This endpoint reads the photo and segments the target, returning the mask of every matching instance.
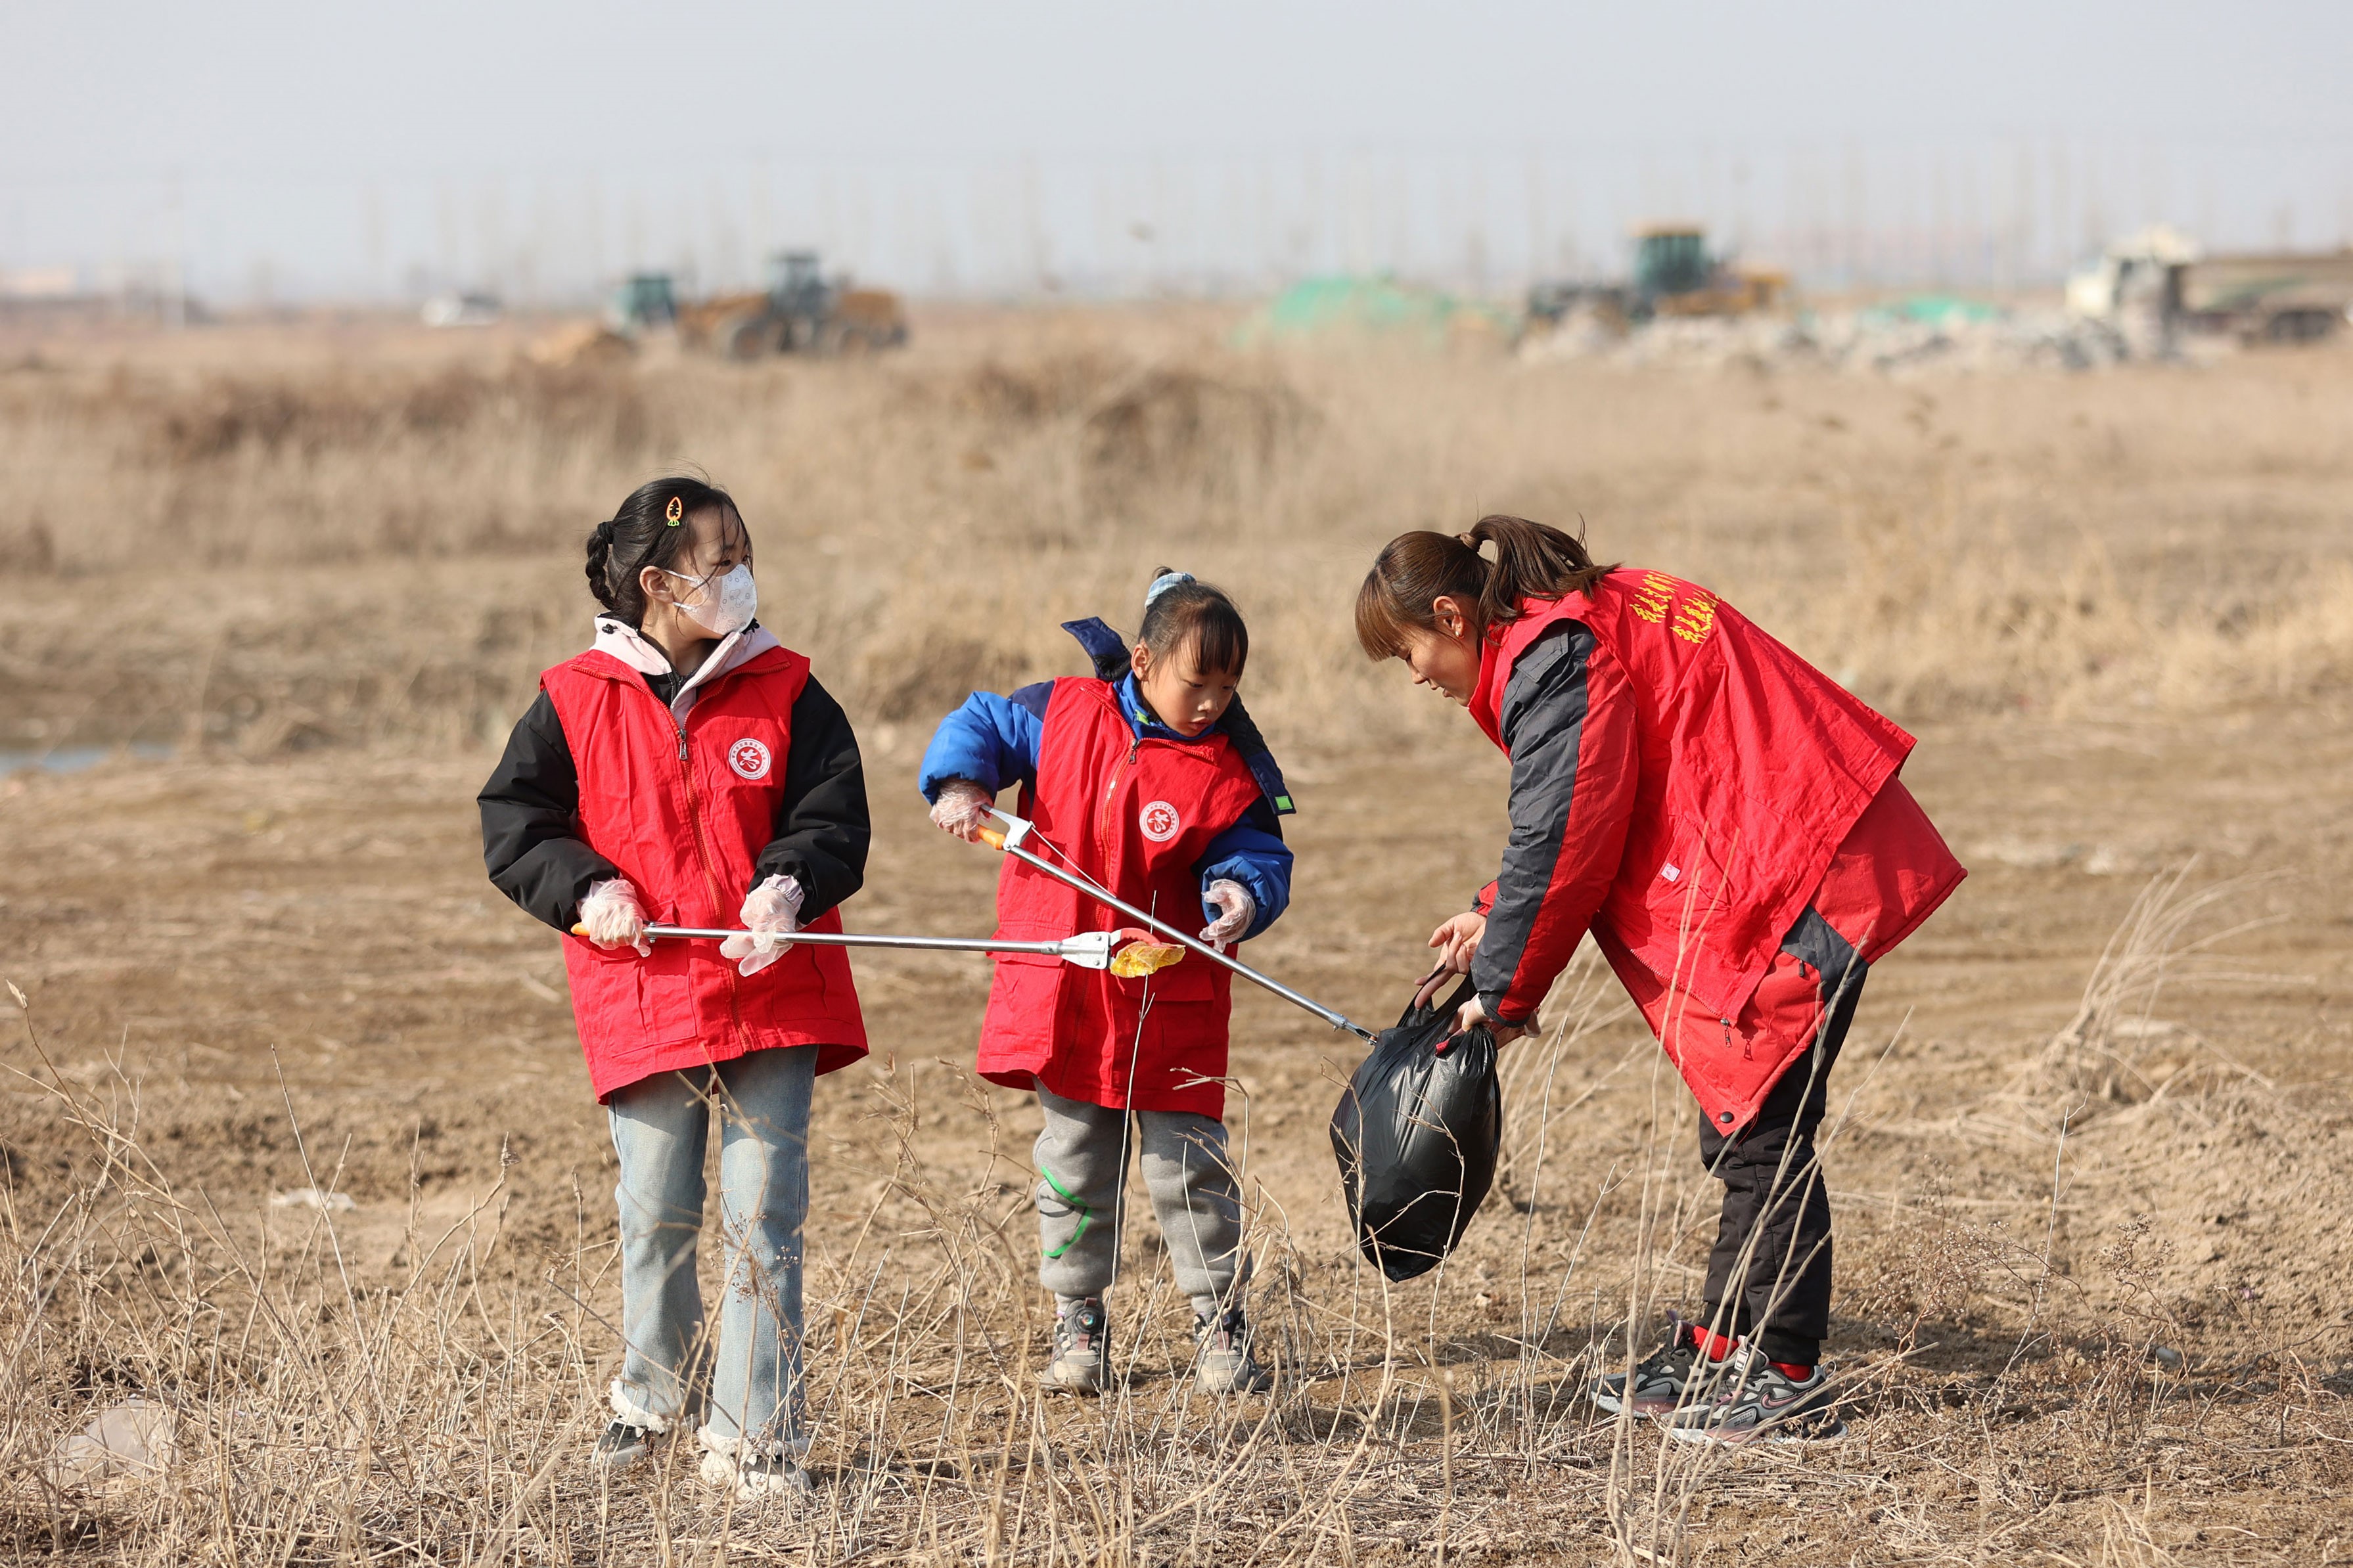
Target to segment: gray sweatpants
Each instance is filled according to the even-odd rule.
[[[1176,1286],[1202,1313],[1238,1304],[1237,1279],[1241,1270],[1240,1185],[1227,1153],[1227,1128],[1217,1119],[1186,1111],[1135,1111],[1135,1133],[1126,1137],[1125,1112],[1061,1097],[1039,1085],[1037,1091],[1045,1123],[1035,1147],[1042,1258],[1040,1283],[1062,1299],[1102,1295],[1113,1282],[1122,1230],[1125,1149],[1136,1146],[1148,1192],[1173,1262]]]

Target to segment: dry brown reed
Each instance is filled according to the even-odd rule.
[[[1363,667],[1344,609],[1371,551],[1401,528],[1455,527],[1495,507],[1586,525],[1598,551],[1705,580],[1873,701],[1909,718],[1990,710],[2195,709],[2342,690],[2353,677],[2353,561],[2295,532],[2348,460],[2327,404],[2262,378],[2220,388],[2192,377],[2021,378],[1929,394],[1831,377],[1752,381],[1461,359],[1240,354],[1199,329],[1122,337],[1081,315],[1034,320],[1018,337],[960,335],[902,360],[746,368],[691,360],[555,370],[531,363],[51,369],[0,374],[5,677],[48,740],[64,725],[88,742],[209,736],[257,751],[385,734],[474,737],[511,721],[538,668],[581,645],[587,613],[575,558],[587,527],[649,475],[691,464],[735,489],[752,513],[770,618],[869,722],[923,721],[965,691],[1070,664],[1056,622],[1082,614],[1132,615],[1145,574],[1165,557],[1236,587],[1259,632],[1252,692],[1264,715],[1302,739],[1396,718],[1393,686]],[[2183,518],[2193,507],[2246,515],[2245,555],[2201,552]],[[95,578],[119,615],[79,615]],[[2084,510],[2086,471],[2113,504]]]
[[[965,1079],[988,1142],[977,1172],[925,1156],[914,1087],[886,1068],[876,1097],[885,1151],[861,1220],[816,1249],[807,1304],[818,1491],[805,1504],[738,1505],[700,1487],[691,1439],[671,1443],[649,1473],[600,1484],[582,1463],[617,1353],[604,1202],[574,1189],[560,1224],[517,1242],[503,1149],[463,1203],[428,1207],[415,1173],[392,1261],[364,1264],[338,1227],[346,1163],[279,1097],[309,1205],[260,1212],[175,1180],[155,1149],[164,1085],[59,1068],[19,996],[28,1081],[44,1098],[10,1132],[26,1149],[26,1119],[73,1142],[44,1169],[15,1156],[0,1201],[13,1268],[0,1308],[0,1528],[18,1558],[63,1552],[122,1563],[1371,1563],[1417,1559],[1695,1563],[1709,1542],[1740,1552],[1782,1545],[1864,1561],[1973,1560],[2065,1542],[2100,1561],[2154,1561],[2181,1531],[2151,1510],[2156,1478],[2235,1471],[2267,1424],[2318,1445],[2353,1441],[2345,1405],[2283,1348],[2195,1376],[2199,1331],[2158,1288],[2167,1242],[2136,1226],[2099,1250],[2093,1278],[2055,1274],[2053,1255],[1955,1216],[1948,1193],[1920,1201],[1942,1246],[1974,1249],[1913,1273],[1884,1256],[1850,1310],[1894,1318],[1884,1345],[1841,1363],[1848,1415],[1868,1436],[1804,1453],[1663,1443],[1648,1422],[1598,1416],[1583,1394],[1591,1377],[1643,1353],[1659,1309],[1690,1295],[1683,1258],[1710,1183],[1691,1180],[1681,1109],[1649,1051],[1651,1112],[1613,1169],[1547,1169],[1546,1149],[1638,1056],[1588,1067],[1578,1096],[1554,1087],[1620,1004],[1589,948],[1557,993],[1550,1034],[1511,1058],[1508,1172],[1476,1243],[1420,1285],[1393,1288],[1354,1256],[1303,1238],[1262,1185],[1248,1184],[1255,1321],[1282,1386],[1271,1399],[1221,1404],[1191,1391],[1182,1303],[1149,1248],[1129,1248],[1112,1394],[1097,1403],[1041,1397],[1032,1379],[1045,1325],[1029,1237],[1028,1171],[988,1093]],[[135,1399],[168,1413],[154,1465],[62,1468],[55,1457],[94,1414]],[[2204,901],[2168,876],[2136,908],[2101,974],[2198,945],[2179,910]],[[1933,1334],[1989,1313],[2016,1337],[2007,1361],[1957,1384],[1915,1374]],[[2028,1136],[2051,1154],[2052,1210],[2078,1185],[2065,1111]],[[2112,1030],[2142,993],[2096,979],[2083,1031]],[[1840,1108],[1818,1141],[1829,1168],[1857,1124]],[[1631,1266],[1602,1267],[1592,1254],[1597,1224]],[[2010,1098],[2076,1096],[2075,1080]],[[1936,1479],[1963,1477],[1965,1508]],[[2001,1281],[2031,1293],[2006,1312]]]
[[[1869,1091],[1871,1046],[1850,1043],[1823,1168],[1911,1140],[1991,1177],[1842,1191],[1841,1352],[1859,1438],[1810,1455],[1686,1447],[1591,1412],[1585,1385],[1648,1349],[1662,1310],[1692,1304],[1714,1189],[1690,1156],[1685,1099],[1588,953],[1553,1000],[1554,1031],[1506,1058],[1510,1136],[1490,1209],[1445,1270],[1392,1288],[1246,1169],[1262,1343],[1285,1377],[1272,1400],[1222,1407],[1188,1392],[1187,1315],[1145,1237],[1125,1253],[1115,1394],[1095,1405],[1039,1399],[1027,1165],[992,1094],[961,1075],[979,1163],[943,1158],[908,1072],[882,1073],[857,1222],[814,1235],[808,1314],[821,1489],[806,1507],[744,1509],[701,1489],[681,1445],[644,1481],[600,1489],[580,1463],[615,1356],[610,1203],[604,1192],[520,1186],[495,1141],[468,1164],[417,1142],[402,1169],[307,1113],[130,1068],[49,1061],[36,1015],[15,1014],[0,1140],[9,1278],[0,1306],[0,1530],[13,1555],[138,1563],[1094,1563],[2210,1561],[2257,1522],[2275,1560],[2321,1561],[2353,1441],[2341,1356],[2348,1129],[2153,1011],[2221,916],[2209,890],[2168,873],[2137,904],[2058,1042],[2021,1045],[2010,1080],[1926,1105]],[[2345,368],[1892,386],[1848,379],[1695,377],[1482,360],[1243,356],[1192,318],[1146,330],[1081,316],[925,336],[904,360],[824,365],[74,364],[0,374],[0,748],[147,740],[262,754],[392,740],[404,753],[497,742],[545,666],[586,641],[578,537],[638,479],[691,461],[744,499],[769,613],[887,755],[966,690],[1075,668],[1058,620],[1128,613],[1160,559],[1228,582],[1253,619],[1252,707],[1290,757],[1357,736],[1386,756],[1463,754],[1352,647],[1344,609],[1362,564],[1390,532],[1507,510],[1585,524],[1599,552],[1705,580],[1861,693],[1901,714],[2158,712],[2339,698],[2353,679],[2353,577],[2323,518],[2353,461],[2339,419]],[[95,1415],[135,1397],[170,1412],[171,1458],[155,1474],[61,1468],[58,1457]],[[272,1209],[253,1183],[185,1169],[203,1141],[287,1147],[312,1205]],[[406,1202],[396,1237],[362,1257],[333,1194],[363,1184],[371,1203]],[[2260,1279],[2209,1244],[2223,1223],[2273,1255]],[[2196,1508],[2220,1495],[2278,1514],[2227,1527]]]

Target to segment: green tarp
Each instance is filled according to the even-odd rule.
[[[1252,312],[1236,331],[1237,342],[1246,346],[1270,342],[1369,339],[1423,342],[1438,347],[1463,331],[1510,338],[1514,326],[1507,316],[1491,307],[1381,278],[1335,276],[1300,280]]]

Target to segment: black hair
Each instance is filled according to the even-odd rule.
[[[1198,671],[1241,677],[1249,656],[1249,636],[1240,613],[1224,590],[1186,576],[1149,599],[1137,637],[1156,658],[1166,658],[1186,648],[1192,650]],[[1155,569],[1153,583],[1173,574],[1166,566]]]
[[[611,518],[596,524],[586,542],[586,575],[594,595],[612,615],[634,626],[641,624],[647,604],[640,575],[647,565],[668,571],[689,550],[692,535],[685,521],[703,510],[716,509],[741,521],[741,512],[728,493],[697,479],[675,477],[655,480],[634,490]]]
[[[1375,660],[1404,657],[1407,628],[1435,629],[1434,600],[1450,595],[1464,607],[1473,635],[1515,621],[1538,603],[1591,592],[1617,565],[1596,563],[1581,538],[1545,524],[1504,514],[1490,514],[1461,536],[1419,530],[1399,535],[1384,547],[1361,586],[1355,612],[1355,626],[1364,651]],[[1497,558],[1491,563],[1482,553],[1482,544],[1493,544]]]

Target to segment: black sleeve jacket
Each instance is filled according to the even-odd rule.
[[[1493,1020],[1521,1025],[1534,1014],[1597,915],[1620,867],[1640,773],[1633,704],[1623,673],[1582,624],[1566,620],[1548,629],[1522,652],[1509,676],[1497,720],[1512,766],[1509,838],[1499,878],[1481,893],[1476,905],[1489,919],[1471,971],[1483,1009]]]
[[[615,867],[577,837],[578,779],[575,761],[551,699],[543,690],[512,732],[504,754],[478,797],[490,880],[523,910],[559,931],[569,931],[590,884],[619,874]],[[771,839],[754,858],[754,885],[776,873],[795,878],[805,893],[800,920],[811,921],[860,889],[871,838],[871,823],[858,745],[849,720],[836,700],[811,677],[793,706],[783,798]]]

